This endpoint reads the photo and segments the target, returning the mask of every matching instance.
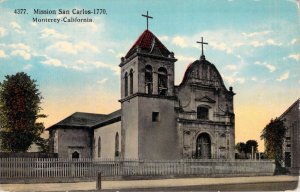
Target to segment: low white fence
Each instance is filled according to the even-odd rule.
[[[272,175],[275,167],[273,162],[265,160],[260,161],[246,160],[217,160],[213,159],[201,160],[127,160],[101,159],[78,159],[74,160],[70,159],[48,158],[0,158],[0,179],[16,178],[20,179],[24,178],[28,178],[32,179],[37,178],[39,179],[44,178],[94,178],[97,176],[97,172],[101,171],[103,177],[128,176],[184,176],[195,175],[204,177],[223,176],[233,176],[268,175]]]

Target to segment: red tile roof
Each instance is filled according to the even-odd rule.
[[[130,57],[136,50],[137,47],[141,48],[143,50],[150,51],[152,47],[153,40],[155,39],[155,46],[157,46],[162,54],[167,57],[170,53],[170,52],[161,42],[151,31],[147,30],[145,30],[139,37],[133,45],[128,52],[125,57],[126,58]]]

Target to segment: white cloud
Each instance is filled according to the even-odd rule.
[[[193,57],[189,57],[181,55],[175,55],[175,59],[176,58],[180,61],[186,61],[191,62],[195,60],[195,58]]]
[[[118,66],[112,65],[105,63],[104,63],[100,61],[95,61],[97,62],[92,62],[93,65],[97,68],[107,68],[113,71],[115,75],[119,75],[120,73],[120,68]]]
[[[246,33],[245,32],[241,34],[244,36],[248,38],[251,38],[257,36],[263,36],[268,34],[272,32],[273,31],[269,31],[268,30],[264,31],[260,31],[256,32]]]
[[[183,48],[188,46],[187,41],[184,37],[176,36],[172,39],[172,43],[178,46]]]
[[[289,78],[289,72],[287,72],[283,73],[278,79],[275,79],[280,82]]]
[[[79,42],[78,44],[74,44],[66,41],[58,41],[60,42],[56,42],[55,44],[48,47],[46,48],[49,49],[50,49],[65,53],[72,54],[78,54],[78,52],[85,51],[100,52],[98,48],[95,46],[87,42],[83,41]]]
[[[293,45],[297,43],[295,42],[299,41],[295,38],[293,38],[289,43],[289,45]]]
[[[269,71],[269,72],[273,73],[272,72],[276,71],[276,67],[272,64],[265,62],[256,61],[255,64],[260,65],[266,67]]]
[[[69,37],[66,35],[58,33],[55,29],[47,28],[43,29],[41,32],[41,37],[39,38],[55,37],[53,38],[62,39],[66,39]]]
[[[0,27],[0,37],[3,37],[5,34],[6,33],[6,29],[2,27]]]
[[[56,67],[63,66],[61,61],[57,59],[49,58],[48,59],[41,62],[42,63],[46,65],[55,66]]]
[[[23,58],[25,60],[29,60],[31,57],[30,51],[30,47],[27,45],[23,43],[18,43],[14,44],[10,44],[6,46],[8,47],[14,50],[11,53],[11,55],[15,56],[19,56]]]
[[[223,43],[214,42],[210,42],[210,46],[211,46],[216,49],[219,50],[224,51],[229,54],[232,53],[232,50],[229,46],[222,42]]]
[[[21,26],[16,22],[14,22],[14,21],[10,23],[11,28],[13,29],[18,33],[25,33],[25,31],[23,31]]]
[[[223,76],[223,79],[228,83],[230,84],[228,85],[232,85],[236,83],[241,84],[245,83],[245,79],[241,77],[229,76]]]
[[[297,61],[299,61],[300,59],[300,54],[292,54],[288,56],[288,58],[293,59]]]
[[[232,73],[230,74],[232,75],[227,75],[221,74],[222,78],[230,85],[237,84],[235,83],[241,84],[245,83],[245,78],[237,76],[238,74],[238,72],[234,72]]]
[[[28,70],[32,68],[32,65],[30,64],[28,64],[23,67],[24,70]]]
[[[5,0],[0,0],[0,4],[1,3],[5,2]]]
[[[271,45],[277,46],[281,46],[283,44],[276,42],[274,42],[276,41],[272,39],[268,39],[266,42],[266,44]]]
[[[157,38],[161,41],[168,41],[169,39],[169,37],[165,35],[166,36],[160,36]]]
[[[11,22],[10,25],[13,29],[21,30],[21,26],[16,22]]]
[[[235,42],[234,44],[233,42],[233,47],[240,47],[246,44],[242,42]]]
[[[269,69],[269,72],[273,72],[277,69],[276,68],[275,66],[270,64],[266,64],[265,67]]]
[[[226,68],[233,71],[237,70],[237,65],[229,64],[231,65],[227,65]]]
[[[37,25],[35,22],[31,22],[30,25],[34,27],[38,26]]]
[[[75,62],[81,65],[85,65],[87,63],[85,61],[80,59],[81,60],[78,60]]]
[[[30,50],[30,47],[27,45],[22,43],[19,43],[15,44],[10,44],[7,46],[14,49],[23,50],[27,52],[31,51]]]
[[[113,49],[108,49],[108,53],[109,52],[113,54],[115,54],[115,50]]]
[[[261,47],[266,45],[281,46],[282,44],[277,42],[273,39],[270,38],[265,41],[259,40],[254,40],[249,43],[251,46],[256,47]]]
[[[254,75],[253,77],[251,77],[252,82],[253,81],[257,81],[257,79]]]
[[[251,41],[250,44],[251,46],[255,47],[259,47],[264,46],[264,43],[260,41],[256,40],[255,41]]]
[[[89,44],[91,43],[84,41],[79,42],[76,46],[75,44],[75,46],[78,51],[89,50],[93,52],[98,53],[100,52],[98,48],[92,44]]]
[[[98,84],[102,84],[106,83],[108,79],[106,78],[102,79],[97,81]]]
[[[48,47],[45,49],[51,49],[61,52],[71,54],[76,54],[78,53],[77,50],[72,43],[64,41],[59,41],[61,42],[56,42],[55,44]]]
[[[81,26],[85,29],[88,29],[92,31],[92,32],[96,32],[98,29],[98,27],[99,25],[103,31],[104,27],[102,22],[97,22],[98,26],[95,24],[95,22],[90,22],[92,23],[84,23],[84,25],[79,24],[81,25],[79,26]]]
[[[15,50],[11,52],[11,55],[15,56],[19,56],[23,58],[25,60],[29,60],[31,57],[30,53],[26,52],[28,51],[22,50]]]
[[[0,50],[0,58],[4,58],[8,57],[5,52],[4,50]]]

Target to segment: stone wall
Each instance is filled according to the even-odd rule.
[[[58,129],[56,130],[57,136],[57,141],[58,149],[57,153],[59,158],[71,158],[73,153],[76,151],[79,153],[79,158],[91,158],[92,147],[91,146],[91,134],[89,130],[89,129],[72,128],[69,128],[65,129]]]

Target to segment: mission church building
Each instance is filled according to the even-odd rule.
[[[202,41],[202,56],[189,65],[180,84],[174,86],[174,66],[177,59],[148,28],[140,36],[124,57],[122,57],[119,65],[121,69],[120,81],[121,85],[121,109],[109,114],[96,114],[77,112],[48,128],[49,134],[49,144],[50,152],[58,153],[58,157],[63,158],[123,158],[146,159],[234,159],[234,152],[235,136],[233,98],[235,94],[231,88],[227,89],[215,65],[207,61],[203,53],[203,44],[207,44]]]

